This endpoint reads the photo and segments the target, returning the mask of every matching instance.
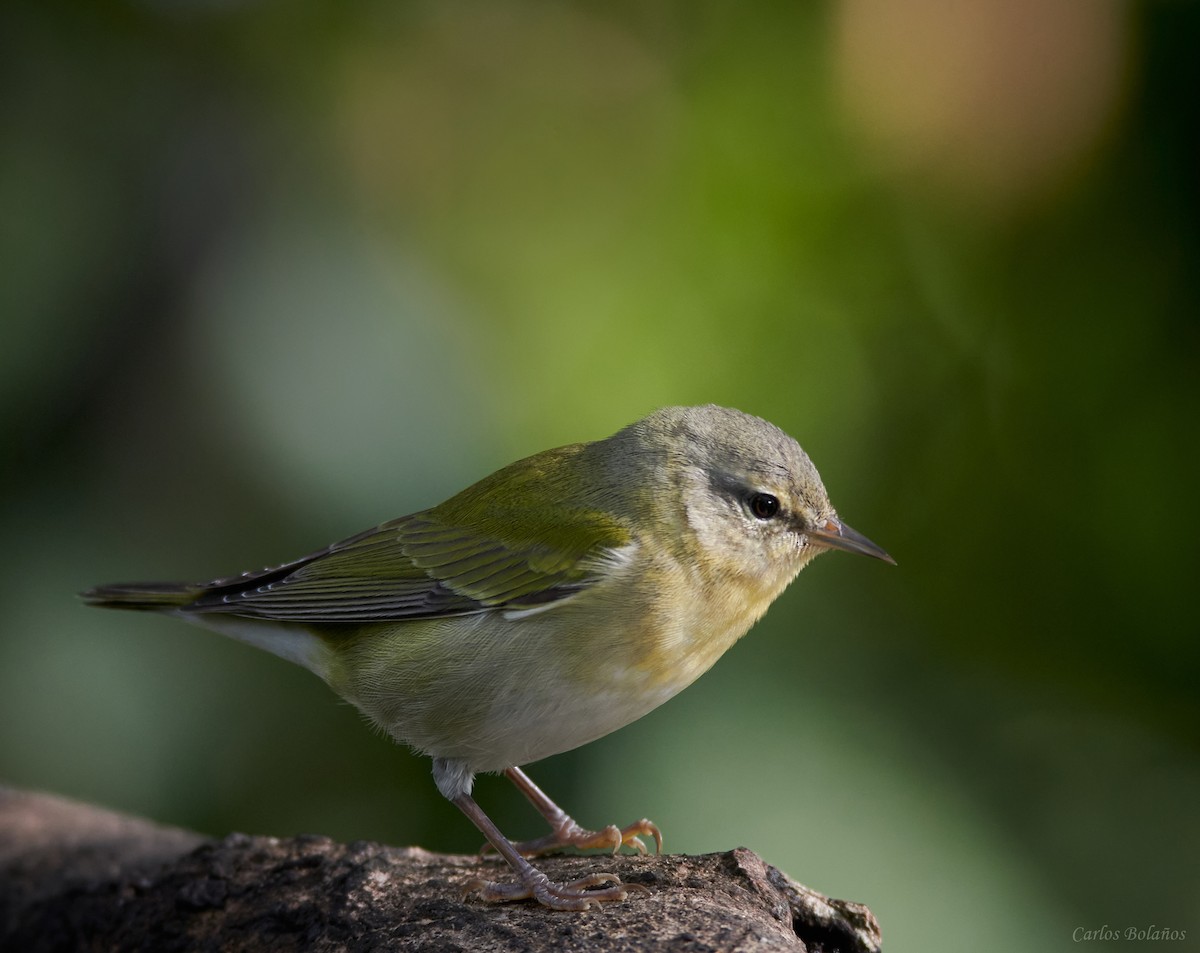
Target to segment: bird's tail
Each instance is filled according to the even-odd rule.
[[[331,677],[331,652],[319,637],[301,626],[289,625],[268,620],[250,619],[226,612],[208,612],[202,610],[177,612],[186,620],[266,651],[307,668],[328,682]],[[220,587],[226,580],[213,583],[199,584],[160,582],[111,584],[96,587],[79,594],[84,603],[95,607],[169,613],[189,609],[201,597]]]
[[[81,593],[80,597],[87,605],[106,608],[147,611],[168,611],[186,606],[205,590],[204,586],[192,584],[163,582],[144,583],[121,583],[98,586]]]

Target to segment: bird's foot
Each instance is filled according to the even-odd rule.
[[[621,828],[611,824],[598,831],[584,829],[568,816],[565,821],[547,835],[516,844],[517,850],[525,856],[534,856],[566,848],[573,848],[582,850],[603,849],[615,854],[623,847],[629,847],[641,854],[647,854],[646,843],[641,839],[643,836],[653,838],[656,854],[662,851],[662,835],[657,826],[645,818]]]
[[[606,902],[624,901],[632,892],[648,892],[646,887],[636,884],[625,884],[615,874],[599,873],[565,883],[552,882],[543,872],[531,867],[527,873],[520,873],[521,879],[515,883],[498,883],[476,878],[464,887],[464,895],[477,894],[487,902],[505,902],[532,898],[545,907],[561,911],[582,911]]]

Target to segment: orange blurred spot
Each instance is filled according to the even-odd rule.
[[[994,206],[1036,197],[1070,177],[1092,151],[1118,111],[1128,71],[1127,15],[1117,0],[885,0],[840,0],[836,15],[834,48],[836,76],[844,111],[882,167],[891,174],[914,175],[926,184]]]

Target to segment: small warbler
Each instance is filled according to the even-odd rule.
[[[832,548],[892,561],[886,552],[840,521],[809,458],[791,437],[758,417],[711,405],[664,408],[604,439],[547,450],[507,466],[434,508],[393,520],[281,566],[199,584],[137,583],[100,586],[82,594],[90,605],[162,612],[207,627],[307,667],[392,737],[433,758],[433,777],[441,793],[460,808],[517,874],[514,883],[475,882],[471,887],[487,900],[532,898],[553,909],[577,910],[627,897],[630,887],[606,872],[567,883],[554,883],[525,858],[561,847],[645,850],[643,835],[662,848],[658,827],[644,819],[620,829],[585,830],[536,787],[520,766],[592,741],[638,719],[693,682],[745,633],[810,559]],[[470,796],[478,772],[504,772],[549,822],[551,834],[520,844],[510,843]]]

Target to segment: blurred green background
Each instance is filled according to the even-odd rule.
[[[614,736],[533,767],[531,774],[586,825],[656,818],[672,852],[749,847],[818,890],[870,904],[892,950],[1067,950],[1075,928],[1168,926],[1200,939],[1200,648],[1191,597],[1197,563],[1200,90],[1200,6],[1099,0],[834,0],[810,4],[462,2],[389,4],[146,0],[140,3],[6,4],[0,16],[0,416],[3,426],[0,780],[81,798],[214,834],[312,832],[471,852],[481,839],[434,790],[426,763],[380,737],[306,671],[168,619],[84,610],[73,594],[94,583],[134,578],[201,579],[281,561],[442,498],[514,458],[556,444],[601,437],[662,404],[716,401],[762,415],[795,435],[813,456],[843,517],[894,553],[898,569],[838,555],[817,561],[713,672],[667,706]],[[478,799],[511,836],[540,834],[539,821],[504,781],[481,778]]]

